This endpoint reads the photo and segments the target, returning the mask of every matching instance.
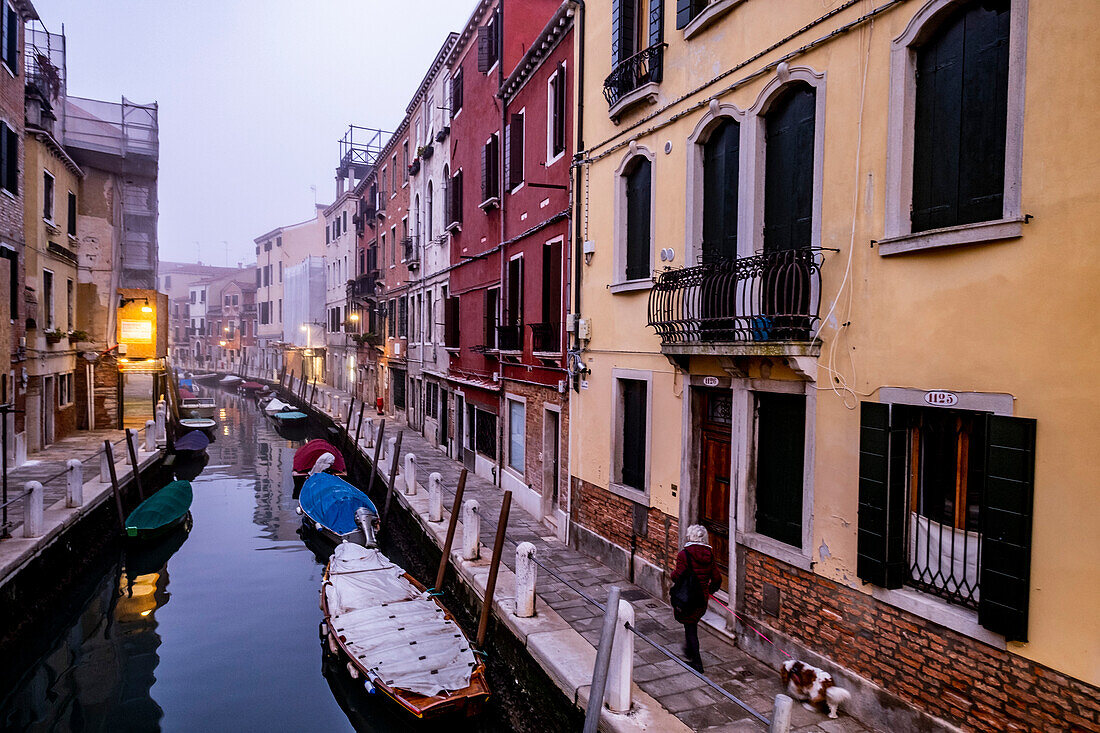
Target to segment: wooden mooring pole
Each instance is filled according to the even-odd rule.
[[[144,502],[145,496],[141,481],[139,460],[135,448],[136,441],[134,435],[134,431],[130,428],[126,428],[125,433],[127,446],[134,478],[140,500]]]
[[[383,418],[380,424],[376,438],[374,456],[371,463],[366,494],[370,495],[378,468],[378,463],[384,438],[385,422],[385,418]]]
[[[363,417],[365,402],[361,402],[358,417],[356,433],[355,432],[354,446],[358,448],[363,420]]]
[[[394,488],[398,464],[397,458],[400,454],[403,436],[403,430],[397,435],[394,451],[391,462],[387,492],[382,515],[383,531],[385,531],[385,520],[387,516],[394,491]]]
[[[462,468],[457,485],[453,507],[451,511],[447,533],[434,587],[435,592],[441,592],[445,573],[452,547],[466,482],[467,478],[467,468]]]
[[[125,530],[125,516],[123,508],[111,444],[109,440],[104,439],[104,449],[112,486],[117,511],[121,527]]]
[[[483,647],[492,606],[501,558],[509,514],[512,495],[512,491],[505,491],[500,514],[498,521],[496,535],[484,600],[480,618],[476,644],[479,648]]]

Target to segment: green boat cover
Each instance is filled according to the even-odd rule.
[[[191,484],[187,481],[173,481],[145,500],[130,514],[125,523],[127,534],[132,537],[162,528],[183,517],[190,508],[193,498]]]

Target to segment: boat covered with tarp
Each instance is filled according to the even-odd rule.
[[[205,450],[211,442],[209,437],[203,430],[193,430],[182,435],[174,441],[174,451],[178,454],[191,454],[198,453]]]
[[[243,381],[242,378],[234,375],[227,375],[220,379],[219,383],[228,385],[232,385]]]
[[[259,382],[251,381],[246,381],[239,385],[239,389],[245,392],[255,392],[261,389],[265,386]]]
[[[303,515],[303,524],[319,533],[331,542],[339,543],[345,540],[365,545],[369,539],[357,521],[356,512],[363,508],[371,517],[372,527],[377,522],[378,510],[366,494],[340,477],[324,473],[318,473],[309,477],[303,484],[299,498],[299,510]]]
[[[189,481],[173,481],[145,500],[134,509],[125,521],[125,530],[128,537],[143,539],[150,539],[164,534],[180,524],[185,520],[193,500],[192,486]]]
[[[321,603],[325,618],[320,631],[330,653],[347,659],[348,674],[371,691],[380,691],[419,719],[455,715],[475,716],[490,693],[483,665],[466,636],[437,598],[377,549],[348,542],[337,546],[328,564],[322,586]]]
[[[293,460],[292,473],[296,484],[300,484],[314,473],[324,472],[340,476],[346,475],[346,466],[344,458],[338,449],[330,443],[322,439],[316,439],[310,441],[296,450]],[[327,453],[329,457],[325,459]]]
[[[284,411],[292,410],[294,409],[292,405],[277,398],[274,398],[264,405],[264,410],[268,415]]]

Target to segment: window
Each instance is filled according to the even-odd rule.
[[[615,473],[614,480],[622,486],[639,491],[647,491],[648,437],[648,390],[649,384],[647,380],[631,378],[616,378],[617,391],[615,411],[618,417],[616,440]]]
[[[390,263],[391,267],[396,265],[396,261],[398,245],[398,240],[397,236],[396,225],[391,226],[390,234],[391,238]]]
[[[18,177],[20,153],[19,148],[19,135],[4,123],[0,121],[0,186],[13,195],[18,195]],[[0,7],[0,16],[3,16],[2,7]],[[11,13],[10,7],[8,13],[9,17]]]
[[[450,111],[452,117],[456,116],[463,106],[463,71],[460,66],[455,72],[452,78],[451,83]]]
[[[651,268],[652,234],[652,164],[646,156],[634,156],[627,165],[622,174],[625,194],[623,258],[619,277],[626,281],[645,279],[650,278]]]
[[[561,62],[548,83],[548,108],[547,133],[548,137],[547,154],[547,163],[551,162],[564,153],[566,137],[566,72],[565,63]]]
[[[494,350],[498,348],[497,330],[500,298],[500,292],[499,288],[490,288],[485,291],[484,300],[484,346],[490,350]]]
[[[206,303],[207,301],[207,294],[204,288],[203,290],[199,291],[200,293],[200,299],[202,303]]]
[[[460,345],[460,300],[458,296],[444,297],[444,344],[447,349],[457,349]]]
[[[72,237],[77,237],[77,201],[76,194],[69,190],[67,202],[67,234]],[[166,287],[170,287],[170,278],[165,278]]]
[[[431,344],[434,342],[434,326],[435,320],[433,308],[433,294],[430,289],[425,295],[426,329],[424,340],[426,343]]]
[[[514,190],[522,184],[524,179],[524,112],[510,114],[510,121],[506,128],[506,153],[505,157],[507,169],[506,174],[509,190]]]
[[[941,26],[916,52],[916,88],[913,142],[913,195],[911,219],[913,232],[1001,219],[1004,212],[1004,197],[1009,51],[1009,0],[970,3]]]
[[[482,73],[489,73],[499,60],[501,40],[499,10],[492,15],[484,26],[480,26],[477,31],[478,53],[478,71]]]
[[[433,186],[431,181],[429,181],[426,196],[426,242],[430,243],[433,239]]]
[[[19,18],[16,11],[5,1],[0,7],[0,23],[2,27],[0,31],[0,58],[3,62],[14,75],[18,75],[19,71],[18,64],[18,48]]]
[[[703,175],[703,218],[701,250],[704,262],[724,259],[731,260],[737,258],[737,232],[740,136],[740,124],[729,118],[722,118],[711,131],[701,147]]]
[[[47,171],[43,171],[43,218],[50,222],[54,222],[54,176]]]
[[[389,301],[389,306],[387,314],[387,323],[388,335],[395,338],[396,334],[397,306],[395,298]]]
[[[439,415],[439,387],[436,383],[428,382],[426,385],[426,399],[425,412],[428,418],[438,419]]]
[[[66,279],[66,330],[70,331],[74,330],[74,314],[75,298],[74,283],[72,279]]]
[[[407,296],[401,296],[398,301],[397,327],[398,331],[397,336],[400,338],[406,338],[408,334],[408,300]]]
[[[21,293],[18,284],[19,265],[18,264],[18,253],[12,248],[5,246],[0,246],[0,258],[7,259],[9,268],[8,279],[9,305],[9,317],[14,322],[19,316],[19,302]]]
[[[54,296],[54,274],[48,270],[43,270],[42,291],[43,308],[45,325],[46,329],[53,329],[55,325]]]
[[[341,231],[347,231],[347,210],[343,210],[340,221],[341,223]]]
[[[470,432],[474,440],[474,447],[477,452],[493,460],[497,458],[497,431],[496,427],[497,415],[493,413],[468,405],[468,415],[472,416],[473,423],[470,427]]]
[[[522,475],[525,470],[525,404],[519,400],[508,399],[508,466]]]
[[[278,322],[282,322],[283,318],[283,301],[280,297],[277,302],[278,302]]]
[[[409,145],[409,141],[405,140],[402,145],[403,177],[404,181],[407,182],[410,174],[409,168],[410,164]]]
[[[229,295],[225,295],[224,298],[224,305],[228,307],[231,303],[231,296]]]
[[[463,172],[459,169],[452,178],[449,193],[450,200],[448,208],[449,214],[448,228],[462,225],[463,218]]]
[[[865,402],[861,406],[857,572],[862,579],[888,589],[907,584],[961,606],[977,608],[979,624],[1012,640],[1027,641],[1035,435],[1036,421],[975,411]]]
[[[380,236],[380,257],[379,262],[384,265],[386,258],[386,234],[383,232]]]
[[[391,368],[391,379],[393,391],[393,404],[395,409],[406,409],[406,371],[403,369]]]
[[[806,403],[804,395],[757,392],[755,396],[756,424],[755,531],[759,533],[798,548],[802,546],[805,423]]]
[[[814,198],[814,162],[816,90],[807,83],[796,82],[789,85],[767,111],[765,118],[765,162],[763,247],[765,253],[811,246],[812,241]]]
[[[278,279],[280,283],[283,281],[283,262],[279,260],[278,267]]]
[[[397,155],[396,153],[392,156],[391,163],[391,197],[396,196],[397,188],[397,170],[398,168]]]
[[[258,288],[263,287],[262,282],[262,268],[256,268],[256,287]],[[192,297],[192,303],[194,300]]]
[[[73,382],[74,374],[71,372],[57,375],[57,387],[58,407],[64,407],[72,404],[74,400]]]
[[[506,286],[505,317],[505,325],[500,334],[500,348],[504,350],[520,351],[523,347],[524,299],[524,277],[523,256],[515,256],[508,263]]]
[[[499,134],[493,133],[483,147],[481,156],[482,192],[482,206],[498,197],[500,192],[499,181]]]
[[[612,71],[604,83],[604,95],[612,109],[624,98],[647,84],[660,82],[662,77],[663,23],[663,0],[612,0]]]
[[[544,245],[542,255],[541,314],[541,322],[533,333],[533,350],[537,352],[559,352],[561,348],[560,325],[562,317],[561,303],[562,252],[563,240],[557,239]]]

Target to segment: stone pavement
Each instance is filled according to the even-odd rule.
[[[41,451],[30,454],[26,463],[17,468],[10,468],[7,474],[9,499],[22,490],[26,481],[40,481],[44,488],[44,506],[49,507],[66,496],[66,462],[70,459],[80,459],[84,464],[84,475],[85,481],[99,473],[99,456],[105,439],[112,440],[116,464],[121,466],[126,460],[125,433],[121,430],[96,430],[92,431],[79,431],[58,440]],[[9,522],[12,528],[22,523],[22,503],[16,502],[8,509]],[[144,439],[143,431],[139,438]]]
[[[652,596],[611,569],[562,543],[547,526],[512,502],[503,557],[504,563],[514,572],[516,544],[526,541],[536,545],[536,559],[569,583],[561,582],[540,567],[536,586],[537,604],[546,603],[596,648],[599,642],[603,613],[583,598],[574,588],[605,604],[611,584],[622,588],[622,598],[633,603],[638,630],[671,651],[678,653],[683,643],[683,630],[666,601]],[[765,726],[658,650],[640,639],[635,641],[634,677],[636,684],[692,730],[719,733],[763,730]],[[736,647],[731,639],[702,623],[699,632],[702,656],[707,677],[769,718],[775,695],[783,691],[777,672]],[[462,466],[408,427],[387,417],[385,440],[403,430],[400,467],[409,451],[416,456],[418,482],[426,485],[429,473],[438,472],[442,475],[444,507],[449,510]],[[467,478],[464,499],[476,499],[480,507],[482,545],[491,552],[504,491],[487,480],[471,473]],[[794,704],[792,730],[809,733],[851,733],[874,730],[843,712],[837,720]],[[318,392],[336,392],[318,385]],[[341,424],[346,418],[346,413],[335,419]]]

